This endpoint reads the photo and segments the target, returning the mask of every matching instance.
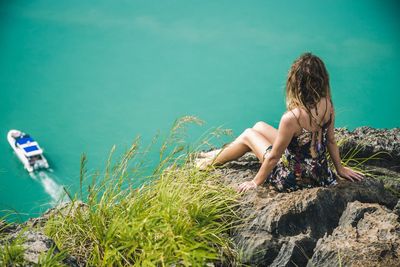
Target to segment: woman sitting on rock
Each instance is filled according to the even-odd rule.
[[[364,179],[362,174],[342,165],[334,134],[334,126],[335,114],[330,91],[329,76],[324,64],[320,58],[310,53],[304,53],[292,65],[289,71],[286,86],[286,101],[287,111],[282,115],[278,130],[264,122],[257,122],[252,128],[248,128],[232,142],[222,149],[201,154],[202,158],[198,159],[197,165],[201,170],[210,165],[221,165],[229,161],[239,158],[247,152],[252,150],[262,164],[258,172],[252,181],[245,182],[239,185],[238,191],[243,192],[263,184],[266,179],[279,191],[286,192],[316,186],[328,186],[337,184],[335,173],[329,169],[326,150],[328,150],[338,175],[351,181],[358,181]]]

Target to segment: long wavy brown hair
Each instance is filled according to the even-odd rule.
[[[293,63],[289,71],[286,86],[286,104],[287,110],[291,110],[295,108],[304,108],[308,114],[310,119],[310,126],[313,117],[311,110],[315,108],[317,111],[317,104],[322,97],[327,97],[332,104],[329,80],[329,75],[323,62],[320,58],[310,53],[304,53],[297,59]]]

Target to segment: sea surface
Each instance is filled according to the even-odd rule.
[[[204,126],[192,126],[188,132],[188,139],[196,140],[206,131],[215,127],[232,129],[230,140],[261,119],[277,127],[280,117],[285,108],[284,95],[285,79],[291,63],[303,52],[310,51],[323,58],[330,74],[333,99],[337,111],[336,126],[352,128],[364,125],[387,128],[400,126],[398,106],[399,99],[400,25],[399,7],[396,1],[315,1],[196,1],[192,0],[146,1],[91,1],[17,0],[0,2],[0,211],[0,215],[13,211],[13,219],[22,220],[35,216],[57,203],[65,187],[74,195],[79,189],[79,169],[82,152],[88,156],[88,173],[103,169],[112,146],[116,145],[116,157],[126,150],[139,134],[144,147],[159,132],[161,136],[166,136],[175,119],[187,115],[193,115],[205,121]],[[18,129],[31,134],[43,148],[52,170],[37,173],[31,176],[25,171],[7,142],[6,136],[9,129]],[[149,153],[148,168],[157,163],[159,154],[156,147]]]

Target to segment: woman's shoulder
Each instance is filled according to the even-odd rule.
[[[293,130],[296,132],[298,131],[298,128],[302,128],[300,123],[299,120],[301,112],[301,109],[299,108],[292,108],[294,109],[286,110],[283,114],[281,120],[281,122],[285,123],[287,125],[292,125]]]
[[[309,117],[308,113],[306,109],[302,107],[294,107],[294,108],[286,110],[284,113],[284,115],[289,116],[294,116],[298,119],[304,119],[304,118],[308,119]],[[334,113],[334,106],[329,96],[321,98],[320,102],[324,102],[327,104],[322,107],[322,114],[327,114]],[[318,103],[317,106],[319,105]]]
[[[298,117],[301,115],[302,111],[303,110],[299,107],[294,107],[296,108],[289,109],[284,112],[284,116],[285,115],[289,117],[293,117],[294,114],[295,116]],[[289,115],[286,115],[287,114]]]
[[[300,112],[301,112],[299,108],[292,108],[294,109],[289,109],[285,111],[284,112],[282,116],[282,119],[289,120],[293,120],[296,116],[298,119]]]
[[[296,107],[297,108],[290,109],[285,111],[282,117],[283,118],[285,117],[288,124],[290,124],[293,132],[293,137],[297,137],[303,133],[304,132],[304,128],[302,126],[300,122],[300,116],[302,112],[300,108]]]
[[[295,123],[299,122],[300,117],[304,111],[299,107],[294,107],[296,108],[289,109],[284,112],[282,116],[282,118],[286,118],[285,119]]]

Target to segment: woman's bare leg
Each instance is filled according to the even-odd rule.
[[[249,151],[253,151],[262,163],[265,149],[275,141],[277,134],[277,129],[264,122],[259,121],[251,128],[247,129],[237,138],[232,142],[226,146],[224,148],[204,153],[200,156],[205,157],[197,161],[197,166],[201,168],[205,168],[209,164],[221,165],[227,162],[238,158],[242,156]]]
[[[251,129],[246,129],[237,139],[230,144],[229,148],[227,147],[223,149],[225,151],[223,155],[218,155],[221,149],[214,153],[210,156],[217,156],[215,163],[223,164],[224,163],[238,158],[242,156],[250,150],[257,154],[257,145],[265,146],[264,144],[268,143],[267,147],[272,144],[275,140],[277,135],[277,129],[266,123],[259,120]],[[257,134],[258,133],[262,135],[266,140],[262,140],[262,137]],[[265,149],[261,152],[264,153]],[[254,133],[254,129],[257,133]]]
[[[247,152],[252,151],[262,163],[265,150],[272,144],[262,134],[252,128],[248,128],[232,142],[223,148],[216,156],[201,159],[197,162],[197,166],[202,169],[211,164],[217,165],[221,165],[227,162],[238,158],[244,155]]]
[[[251,151],[255,154],[261,163],[263,160],[263,156],[266,148],[272,144],[265,137],[265,136],[261,134],[256,130],[252,128],[248,128],[238,137],[218,154],[214,160],[215,164],[223,164],[229,161],[234,160],[244,155],[246,152]]]

